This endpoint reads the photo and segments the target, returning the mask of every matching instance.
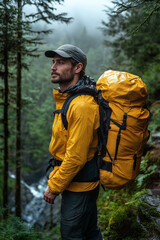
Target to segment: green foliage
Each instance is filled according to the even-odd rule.
[[[43,233],[41,233],[41,239],[44,240],[52,240],[50,239],[55,240],[61,240],[60,233],[60,224],[56,225],[55,227],[51,226],[50,228],[45,228],[43,229]]]
[[[117,1],[115,1],[115,5],[119,7],[119,14],[115,14],[115,7],[111,10],[106,12],[109,18],[108,22],[103,21],[103,25],[102,30],[106,36],[105,45],[112,47],[112,56],[110,60],[110,68],[122,71],[127,71],[137,75],[141,76],[147,85],[149,94],[149,98],[151,102],[159,99],[160,84],[159,77],[159,69],[160,65],[159,63],[160,55],[159,53],[160,47],[159,43],[160,35],[159,31],[155,31],[157,25],[160,20],[160,7],[155,11],[153,15],[148,18],[148,11],[147,13],[146,8],[150,10],[154,8],[154,3],[160,5],[155,1],[147,1],[152,2],[151,6],[143,4],[141,0],[134,3],[134,1],[129,1],[125,0],[122,5]],[[141,19],[148,19],[140,26],[139,27]],[[129,6],[125,8],[125,14],[121,10],[125,5]],[[132,7],[132,5],[136,5],[139,1],[139,4],[137,8]]]
[[[34,240],[39,239],[37,234],[33,229],[29,229],[20,219],[12,215],[8,217],[9,218],[5,220],[0,222],[0,239],[3,240],[22,240]]]
[[[147,20],[151,18],[153,15],[157,13],[157,11],[160,11],[160,5],[159,1],[155,0],[151,0],[147,1],[143,0],[135,0],[137,1],[131,0],[121,0],[117,1],[112,1],[115,5],[114,13],[117,14],[127,11],[130,9],[138,9],[143,7],[143,10],[146,15],[145,18],[143,14],[142,13],[142,18],[140,19],[138,29],[147,22]]]
[[[2,168],[2,161],[0,161],[0,206],[2,206],[3,198],[2,199],[3,195],[3,190],[2,192],[3,186],[3,181]]]
[[[148,91],[149,97],[150,102],[154,102],[156,100],[160,99],[159,93],[160,91],[160,82],[159,78],[160,70],[160,65],[158,63],[154,64],[153,63],[148,65],[148,70],[146,70],[142,76],[142,80],[143,78],[145,83],[146,83]]]
[[[155,162],[156,163],[151,163],[151,166],[150,163],[149,159],[146,159],[149,157],[145,156],[147,157],[141,161],[141,171],[139,175],[138,175],[136,179],[137,185],[137,190],[143,188],[141,187],[146,187],[150,179],[150,177],[151,177],[156,173],[158,168],[157,167],[157,163]]]
[[[9,215],[7,219],[3,220],[0,221],[0,240],[51,240],[49,239],[56,240],[61,240],[60,235],[60,225],[58,225],[54,227],[41,229],[42,230],[38,232],[33,228],[28,227],[20,218],[16,217],[13,215]],[[0,220],[3,213],[3,209],[0,209]]]
[[[112,63],[119,68],[119,66],[132,72],[136,72],[141,75],[149,67],[148,63],[153,63],[159,59],[159,37],[158,33],[153,35],[154,30],[157,25],[157,21],[159,21],[159,15],[158,13],[152,18],[148,24],[142,26],[141,30],[133,34],[132,35],[133,30],[137,24],[139,24],[138,20],[141,16],[143,12],[142,7],[137,10],[131,10],[124,15],[123,14],[117,15],[111,15],[109,23],[107,24],[104,23],[105,31],[112,36],[114,36],[114,39],[108,40],[106,42],[107,45],[111,45],[113,48],[113,58]],[[118,60],[122,60],[121,62]]]
[[[160,130],[160,100],[159,100],[155,102],[150,106],[151,118],[151,120],[149,126],[150,131],[151,131],[155,132]],[[152,139],[153,138],[149,139],[152,140]]]

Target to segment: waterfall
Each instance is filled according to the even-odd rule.
[[[32,226],[30,227],[35,226],[42,227],[48,224],[50,225],[54,225],[58,223],[59,222],[60,210],[60,202],[61,200],[59,195],[55,200],[55,203],[52,205],[48,203],[43,200],[43,195],[45,191],[47,188],[47,181],[46,177],[43,177],[36,183],[29,185],[23,180],[21,180],[22,196],[21,194],[22,204],[22,219],[27,225]],[[9,176],[13,179],[15,179],[15,175],[13,173],[9,173]],[[10,211],[14,212],[15,208],[15,207],[12,201],[12,210]],[[12,200],[14,195],[15,194],[12,194]]]

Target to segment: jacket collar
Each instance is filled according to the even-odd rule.
[[[84,77],[78,81],[77,84],[73,85],[63,92],[64,93],[72,93],[70,94],[76,93],[83,92],[95,94],[94,93],[96,94],[97,90],[96,89],[96,83],[93,78],[90,77],[85,75],[86,76],[82,76]]]
[[[53,89],[53,94],[55,101],[64,102],[67,97],[72,94],[79,93],[87,93],[92,95],[96,95],[97,92],[96,87],[96,83],[93,78],[90,77],[85,75],[85,76],[81,79],[74,85],[73,85],[63,92],[58,88],[59,89]]]
[[[68,93],[63,93],[58,90],[59,89],[53,89],[53,96],[56,102],[60,102],[61,103],[62,102],[63,103],[67,98],[70,94]]]

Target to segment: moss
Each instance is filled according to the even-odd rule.
[[[154,219],[154,217],[159,217],[160,215],[156,210],[157,209],[145,203],[140,200],[136,200],[138,201],[134,201],[130,204],[119,207],[117,210],[113,212],[109,220],[108,226],[106,229],[105,239],[110,240],[131,240],[129,239],[135,240],[133,239],[145,240],[152,236],[157,235],[157,237],[160,233],[160,228]]]
[[[109,240],[115,239],[113,240],[126,239],[132,237],[132,239],[139,237],[139,232],[143,232],[142,231],[141,227],[137,221],[136,213],[135,208],[131,208],[128,206],[123,206],[125,207],[121,207],[116,211],[114,212],[109,221],[109,224],[107,230],[107,236]]]
[[[156,218],[160,218],[160,214],[156,209],[156,207],[151,206],[144,202],[141,202],[141,204],[139,204],[138,209],[138,214],[141,224],[143,224],[144,227],[147,231],[149,228],[149,236],[157,234],[160,235],[160,226],[157,224],[156,219]]]

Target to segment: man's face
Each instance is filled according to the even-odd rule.
[[[64,84],[72,82],[72,81],[74,78],[74,67],[73,67],[71,62],[70,59],[64,58],[58,55],[55,55],[53,59],[53,64],[51,68],[51,82],[53,83]]]

